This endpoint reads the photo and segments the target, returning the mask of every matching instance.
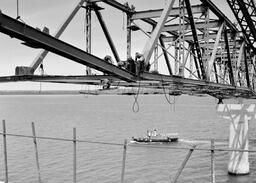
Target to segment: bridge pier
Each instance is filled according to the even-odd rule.
[[[229,139],[229,148],[232,149],[243,150],[248,151],[249,149],[249,138],[248,123],[249,121],[254,119],[255,115],[255,104],[218,104],[217,109],[218,113],[224,118],[229,120],[230,122]],[[249,174],[249,153],[247,152],[235,151],[230,151],[229,156],[228,169],[228,173],[234,175],[244,175]]]

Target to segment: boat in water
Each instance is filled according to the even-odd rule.
[[[148,143],[155,142],[168,143],[173,142],[177,142],[178,140],[178,134],[176,133],[159,133],[155,130],[153,131],[147,131],[147,136],[145,137],[140,138],[132,137],[132,141],[137,142]]]

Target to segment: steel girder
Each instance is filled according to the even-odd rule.
[[[115,75],[120,78],[129,82],[134,81],[132,78],[135,76],[131,74],[125,70],[106,62],[99,58],[73,46],[63,41],[57,39],[34,28],[16,20],[0,12],[0,32],[24,41],[28,45],[32,47],[42,48],[49,51],[67,58],[76,62],[90,67],[106,73]]]
[[[251,49],[253,50],[254,54],[256,54],[255,41],[256,43],[256,11],[255,13],[256,9],[254,2],[254,0],[227,0],[227,1],[237,20],[242,30],[244,36]]]
[[[111,84],[111,86],[134,87],[140,87],[152,89],[167,89],[172,91],[170,94],[171,96],[173,91],[177,91],[181,94],[207,94],[221,99],[226,98],[234,98],[238,97],[247,98],[256,98],[256,96],[254,92],[248,88],[242,87],[236,87],[229,85],[221,84],[200,80],[196,80],[184,78],[176,76],[170,76],[158,74],[142,73],[139,82],[133,82],[129,83],[119,79],[114,76],[108,75],[93,75],[81,76],[77,75],[73,76],[61,76],[53,75],[47,76],[35,75],[13,76],[0,77],[0,82],[11,82],[26,81],[39,82],[62,83],[80,84],[99,85],[103,85],[103,81],[107,79]]]
[[[139,11],[132,13],[131,19],[134,20],[150,18],[156,18],[160,17],[163,10],[164,9],[158,9],[154,10],[140,11]],[[195,6],[191,6],[193,13],[202,13],[204,11],[204,7],[201,5],[193,5]],[[180,8],[178,7],[174,7],[176,8],[173,8],[171,12],[170,11],[169,16],[174,16],[174,17],[179,15]],[[186,14],[188,13],[186,12],[185,12]]]

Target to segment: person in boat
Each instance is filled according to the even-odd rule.
[[[156,129],[152,132],[152,136],[157,136],[157,130]]]

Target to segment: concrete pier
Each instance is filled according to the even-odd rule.
[[[218,104],[217,109],[218,113],[224,118],[229,120],[230,122],[229,139],[229,148],[231,149],[244,150],[249,150],[249,139],[248,122],[254,120],[255,118],[255,104]],[[228,173],[234,175],[244,175],[249,174],[249,153],[247,152],[235,151],[231,151],[229,155],[228,169]]]

